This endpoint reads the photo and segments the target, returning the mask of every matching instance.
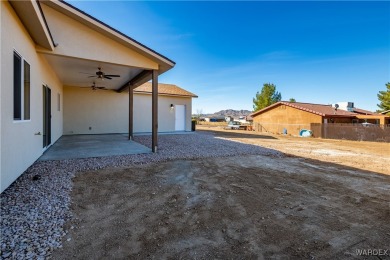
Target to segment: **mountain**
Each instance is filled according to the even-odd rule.
[[[252,111],[246,110],[241,110],[225,109],[227,110],[222,110],[218,112],[216,112],[212,115],[219,116],[231,116],[233,117],[246,116],[252,113]]]
[[[246,116],[252,113],[252,111],[246,110],[241,110],[225,109],[227,110],[223,110],[210,114],[202,114],[201,117],[220,117],[231,116],[235,118],[237,118],[241,116]],[[197,117],[200,115],[196,114],[192,114],[193,117]]]

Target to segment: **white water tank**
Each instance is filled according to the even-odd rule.
[[[336,107],[335,105],[337,104],[338,105],[338,109],[339,109],[352,112],[354,111],[354,102],[337,102],[336,104],[332,104],[332,107]]]

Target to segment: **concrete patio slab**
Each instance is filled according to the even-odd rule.
[[[112,156],[134,154],[151,153],[152,150],[134,141],[129,141],[126,135],[120,134],[111,134],[109,135],[75,135],[63,136],[44,153],[38,160],[60,160],[82,158],[103,157],[108,156]]]

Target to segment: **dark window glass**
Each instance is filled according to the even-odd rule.
[[[30,118],[30,66],[25,60],[24,63],[24,118],[25,120],[29,120]]]
[[[21,57],[17,54],[14,51],[14,84],[13,88],[14,94],[13,92],[14,98],[14,120],[21,120],[21,70]]]

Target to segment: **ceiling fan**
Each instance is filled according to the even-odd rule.
[[[120,77],[120,75],[114,75],[106,74],[103,72],[101,67],[98,67],[98,71],[95,74],[97,75],[89,76],[89,78],[95,77],[102,80],[107,79],[111,80],[114,77]]]
[[[93,86],[85,87],[80,87],[83,88],[90,88],[94,91],[99,90],[110,90],[105,88],[106,87],[98,87],[94,81],[92,85]]]

